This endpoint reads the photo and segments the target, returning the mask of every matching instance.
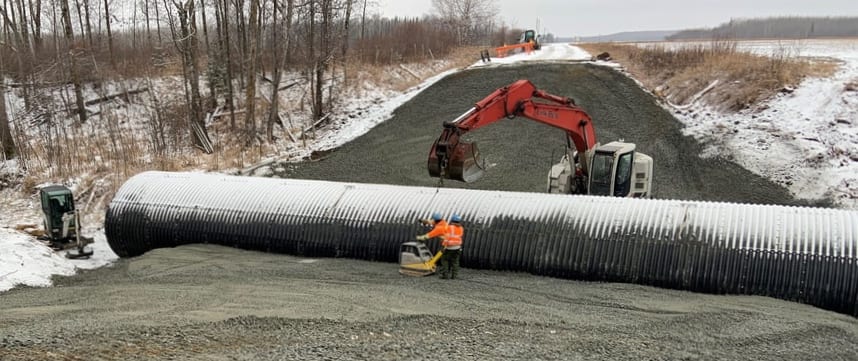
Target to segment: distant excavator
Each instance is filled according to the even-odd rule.
[[[553,95],[537,89],[529,80],[519,80],[508,86],[498,89],[479,102],[472,108],[454,120],[444,123],[441,135],[433,144],[429,153],[428,168],[429,176],[471,183],[483,176],[485,168],[475,143],[463,142],[460,138],[466,133],[488,125],[508,117],[520,116],[564,130],[567,134],[566,151],[560,162],[552,166],[547,176],[547,191],[551,193],[578,194],[625,197],[651,197],[653,160],[650,156],[637,152],[635,144],[616,141],[601,145],[597,142],[591,118],[584,110],[577,106],[571,98]]]
[[[535,30],[526,30],[521,34],[519,39],[519,43],[531,43],[534,50],[540,50],[541,46],[539,42],[540,39]]]
[[[502,58],[510,54],[521,52],[530,54],[533,51],[542,49],[539,41],[540,39],[535,30],[527,30],[522,32],[518,40],[518,43],[510,45],[505,44],[495,48],[495,54],[498,58]],[[490,61],[491,59],[487,49],[480,53],[483,62]]]

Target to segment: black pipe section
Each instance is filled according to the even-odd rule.
[[[212,174],[147,172],[128,179],[110,203],[105,222],[107,241],[120,257],[134,257],[152,249],[195,243],[208,243],[309,257],[338,257],[395,262],[400,244],[427,230],[415,222],[435,212],[462,214],[466,231],[462,264],[469,268],[521,271],[560,278],[624,282],[719,294],[762,295],[809,304],[858,317],[858,212],[830,209],[560,195],[430,188],[228,176]]]

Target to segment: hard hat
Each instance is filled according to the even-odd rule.
[[[443,218],[441,214],[436,212],[432,214],[432,220],[436,221],[437,222],[442,220]]]
[[[450,219],[451,223],[452,222],[458,223],[461,222],[461,217],[457,214],[453,214]]]

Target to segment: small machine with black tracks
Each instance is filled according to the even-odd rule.
[[[51,185],[40,188],[39,193],[43,215],[44,235],[42,239],[48,241],[50,247],[55,250],[68,250],[65,255],[68,259],[86,259],[93,255],[93,250],[86,246],[93,243],[93,239],[81,235],[80,216],[76,209],[73,195],[70,189],[61,185]]]

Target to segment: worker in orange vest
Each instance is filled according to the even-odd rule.
[[[416,240],[420,241],[424,241],[436,237],[444,237],[448,232],[448,224],[443,218],[440,213],[437,212],[432,214],[431,220],[421,220],[421,222],[428,225],[433,226],[433,229],[429,232],[425,234],[416,236]]]
[[[448,274],[450,279],[455,279],[458,277],[460,258],[462,250],[464,228],[461,224],[461,217],[457,214],[453,214],[450,219],[447,234],[442,242],[442,246],[444,247],[444,251],[440,260],[441,264],[440,277],[443,279],[448,279]]]

